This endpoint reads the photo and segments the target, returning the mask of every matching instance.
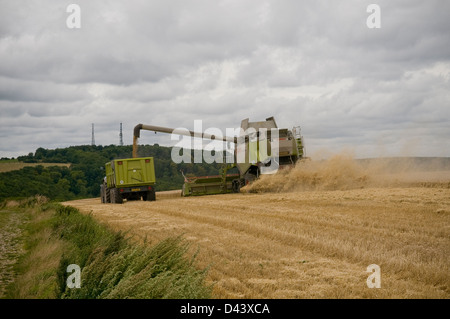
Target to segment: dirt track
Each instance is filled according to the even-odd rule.
[[[214,286],[214,298],[446,298],[450,298],[450,188],[416,188],[373,188],[338,191],[312,191],[254,194],[232,194],[185,198],[180,197],[178,192],[157,192],[157,202],[128,202],[122,205],[114,204],[101,204],[99,199],[89,199],[66,202],[84,212],[92,212],[95,217],[117,229],[128,231],[138,239],[146,238],[153,243],[169,236],[183,235],[192,245],[193,253],[198,249],[197,264],[201,267],[210,267],[208,279]],[[366,282],[369,274],[365,271],[371,263],[381,266],[381,289],[368,289]]]

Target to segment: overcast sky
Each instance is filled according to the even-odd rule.
[[[286,1],[243,0],[115,1],[30,1],[0,0],[0,157],[15,157],[33,152],[40,147],[51,149],[91,143],[91,124],[95,122],[95,140],[97,145],[119,144],[119,124],[123,123],[124,144],[132,144],[132,130],[137,123],[194,129],[194,120],[203,120],[203,128],[216,127],[222,130],[239,127],[242,118],[258,121],[274,115],[279,127],[301,126],[307,153],[351,151],[358,157],[397,156],[450,156],[450,1],[393,0]],[[68,29],[66,21],[70,14],[65,11],[71,2],[81,7],[81,28]],[[368,6],[373,2],[381,7],[381,28],[367,28]],[[140,140],[141,144],[170,143],[170,137],[143,131]]]

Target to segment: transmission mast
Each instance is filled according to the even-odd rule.
[[[94,146],[95,146],[95,142],[94,131],[94,123],[92,123],[92,132],[91,145]]]
[[[119,135],[120,139],[119,145],[122,146],[123,146],[123,138],[122,127],[122,123],[120,123],[120,131]]]

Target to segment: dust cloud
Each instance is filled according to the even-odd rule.
[[[355,159],[352,154],[342,153],[333,155],[327,159],[318,160],[310,159],[298,161],[294,167],[281,169],[275,174],[262,176],[253,183],[242,188],[242,192],[258,193],[265,192],[291,192],[313,190],[344,190],[373,187],[406,187],[410,186],[450,188],[450,158],[421,158],[417,157],[405,158],[393,158]]]

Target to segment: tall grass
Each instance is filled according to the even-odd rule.
[[[17,269],[20,274],[14,284],[8,289],[7,298],[74,298],[81,299],[108,298],[168,298],[172,299],[195,298],[210,298],[211,288],[205,284],[206,269],[200,270],[195,267],[195,257],[187,258],[188,245],[181,237],[169,238],[151,247],[134,243],[122,233],[113,231],[98,222],[90,215],[81,214],[77,209],[53,203],[47,203],[33,207],[31,220],[27,226],[27,236],[25,242],[26,254],[20,258]],[[66,267],[71,264],[75,264],[81,267],[81,288],[69,288],[66,282],[69,274]],[[32,199],[28,203],[34,204]]]

